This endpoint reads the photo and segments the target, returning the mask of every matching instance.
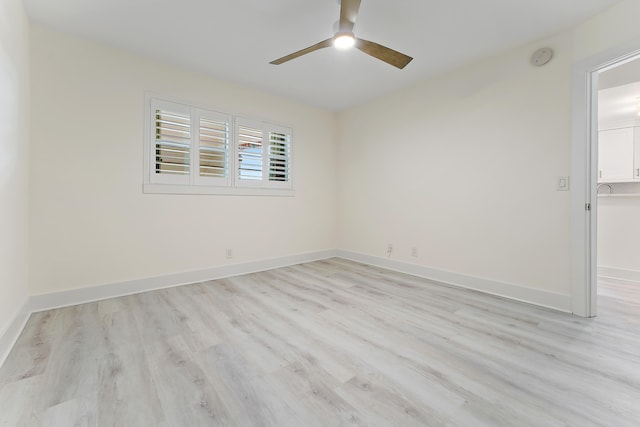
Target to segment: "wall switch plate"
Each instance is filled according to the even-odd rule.
[[[570,186],[569,185],[569,176],[558,176],[556,182],[556,191],[568,191]]]

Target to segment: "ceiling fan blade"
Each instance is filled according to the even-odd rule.
[[[367,54],[385,62],[402,70],[413,58],[394,50],[376,43],[358,38],[355,45],[358,49]]]
[[[360,6],[361,0],[342,0],[341,3],[340,17],[339,28],[339,32],[353,32],[353,30]]]
[[[306,48],[285,56],[270,62],[269,64],[278,65],[314,51],[331,46],[333,43],[333,37],[328,39],[320,42],[316,44]]]

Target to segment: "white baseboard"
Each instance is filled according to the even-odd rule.
[[[308,262],[330,258],[336,256],[334,249],[282,257],[215,267],[200,270],[178,273],[163,276],[139,279],[116,283],[95,286],[39,295],[30,296],[29,307],[32,312],[36,312],[117,297],[200,282],[253,273]]]
[[[597,272],[598,278],[627,282],[631,282],[640,283],[640,271],[624,269],[617,268],[611,267],[597,266]]]
[[[408,274],[420,277],[441,283],[474,290],[502,297],[569,313],[571,312],[571,296],[493,280],[471,276],[404,262],[343,250],[338,250],[336,255],[342,258]]]
[[[0,367],[2,366],[23,330],[28,320],[31,313],[28,307],[29,301],[28,298],[17,311],[8,325],[0,334]]]
[[[335,250],[325,250],[283,257],[217,267],[156,277],[140,279],[57,292],[30,296],[13,318],[8,327],[0,333],[0,368],[6,359],[25,326],[31,314],[37,312],[138,293],[188,284],[246,274],[335,257]]]
[[[424,278],[446,284],[475,290],[566,312],[571,312],[571,300],[570,296],[540,290],[431,268],[344,250],[326,250],[283,257],[216,267],[200,270],[89,287],[31,296],[16,314],[6,330],[0,334],[0,367],[2,365],[22,331],[31,313],[160,289],[252,273],[335,257],[339,257]]]

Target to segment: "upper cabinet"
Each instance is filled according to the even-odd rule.
[[[599,132],[598,150],[598,182],[609,183],[636,182],[640,182],[640,127],[627,127],[618,129],[604,130]]]

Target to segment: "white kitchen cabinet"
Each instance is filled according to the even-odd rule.
[[[598,182],[612,183],[617,182],[640,182],[640,127],[629,127],[617,129],[599,131],[598,152]]]

